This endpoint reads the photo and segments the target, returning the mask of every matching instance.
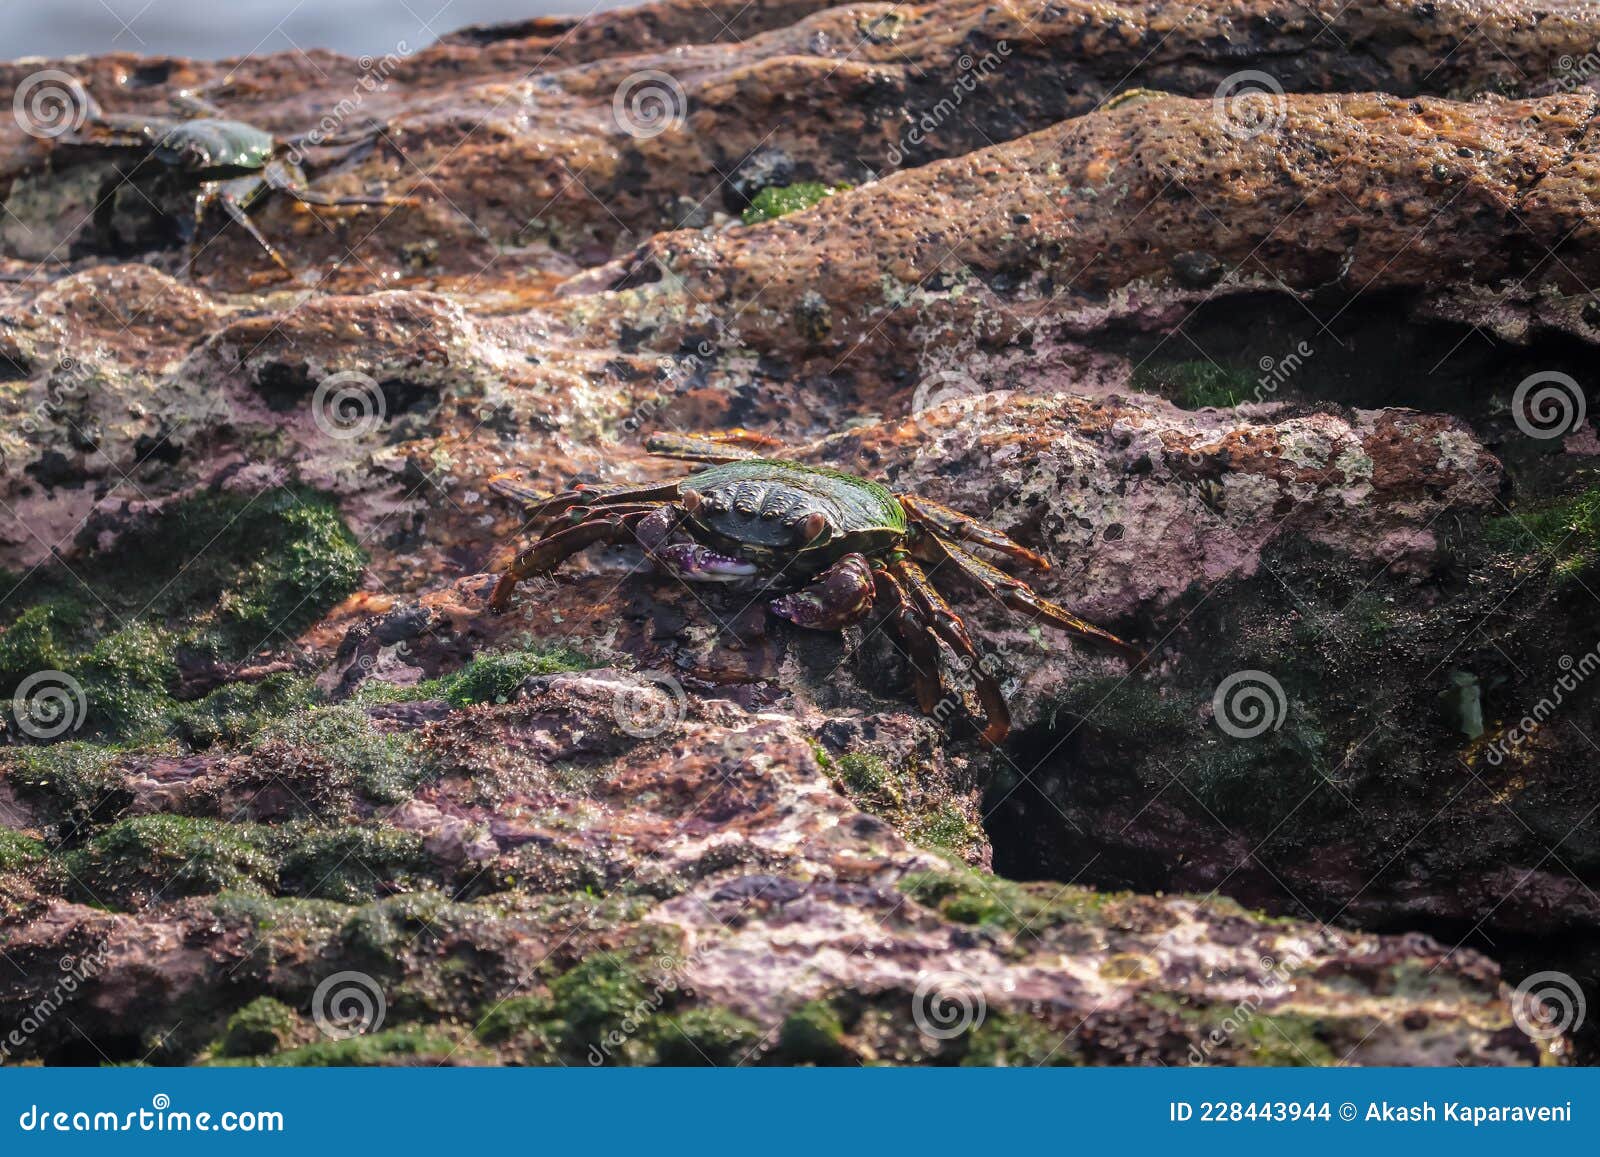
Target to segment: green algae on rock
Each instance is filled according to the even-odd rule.
[[[756,195],[742,213],[742,220],[747,225],[774,219],[809,208],[827,197],[850,187],[846,185],[831,186],[813,182],[803,182],[785,186],[767,186]]]
[[[600,718],[618,685],[603,671],[539,676],[508,703],[455,709],[426,732],[470,714],[474,723],[449,740],[462,763],[518,743],[530,777],[498,787],[451,772],[386,813],[385,828],[314,821],[231,823],[160,813],[113,821],[64,855],[87,886],[138,908],[126,914],[78,903],[66,879],[32,902],[50,915],[7,929],[5,951],[25,968],[70,942],[105,954],[107,965],[88,982],[72,1019],[99,1040],[119,1038],[111,1026],[135,1006],[164,1059],[241,1063],[556,1063],[981,1063],[1146,1061],[1204,1043],[1211,1021],[1191,1011],[1233,1001],[1206,976],[1251,976],[1263,956],[1291,952],[1309,962],[1260,1015],[1311,1018],[1305,1048],[1502,1062],[1534,1055],[1516,1039],[1489,965],[1475,954],[1261,918],[1225,901],[1170,900],[1010,883],[919,851],[833,792],[807,732],[780,715],[755,718],[709,702],[672,735],[592,744],[581,721]],[[582,821],[560,834],[578,846],[624,848],[632,871],[666,864],[680,881],[667,891],[548,892],[527,876],[465,902],[439,890],[556,834],[561,816]],[[318,1041],[303,1019],[319,981],[343,969],[365,972],[385,992],[389,1021],[358,1043]],[[969,1039],[929,1040],[914,1020],[919,974],[957,967],[979,988],[988,1011]],[[590,762],[588,790],[545,792],[540,816],[516,803],[542,763]],[[1424,985],[1399,995],[1365,979],[1380,964],[1414,962]],[[748,966],[796,934],[814,949],[772,971]],[[190,780],[231,775],[230,761],[208,752]],[[1054,967],[1069,952],[1097,978],[1087,987]],[[30,1046],[48,1060],[67,1044],[52,1029]],[[1430,1010],[1427,1034],[1396,1028],[1417,1007]],[[32,999],[27,983],[0,988],[0,1008]],[[757,855],[708,857],[709,847],[743,843]],[[182,802],[129,782],[148,807]],[[862,956],[849,950],[865,936],[894,949]],[[1227,1055],[1248,1060],[1253,1046],[1241,1038]],[[813,973],[806,960],[836,962]]]
[[[18,583],[5,609],[17,608],[0,639],[0,680],[15,685],[41,669],[62,672],[81,683],[87,711],[74,730],[119,742],[149,742],[180,726],[206,728],[205,709],[180,705],[178,694],[218,685],[217,664],[239,662],[266,648],[280,648],[357,586],[366,558],[330,501],[311,493],[280,489],[249,497],[218,495],[191,499],[118,537],[112,545],[81,560],[37,569]]]

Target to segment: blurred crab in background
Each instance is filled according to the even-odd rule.
[[[178,243],[186,245],[190,264],[209,213],[217,208],[252,237],[263,252],[291,278],[295,269],[253,222],[249,214],[275,192],[312,207],[371,207],[414,203],[414,197],[384,195],[336,196],[310,188],[307,169],[326,170],[365,152],[386,137],[380,126],[323,141],[307,137],[281,139],[248,123],[227,118],[213,104],[191,93],[179,93],[171,102],[184,118],[105,113],[80,85],[73,90],[83,109],[82,125],[54,140],[46,170],[14,181],[5,203],[17,220],[83,226],[72,238],[49,237],[49,257],[65,247],[75,256],[85,252],[133,254]],[[15,256],[44,257],[45,253],[18,251]]]
[[[771,612],[802,627],[835,631],[864,620],[881,604],[905,644],[919,707],[937,717],[951,700],[941,675],[940,642],[969,673],[989,742],[999,742],[1010,730],[1009,712],[994,671],[923,566],[949,568],[1014,611],[1139,662],[1143,655],[1128,643],[1036,594],[1029,586],[966,548],[972,546],[1042,572],[1050,563],[1002,533],[942,504],[911,495],[897,495],[878,482],[830,469],[762,455],[778,448],[773,440],[741,430],[698,436],[656,435],[647,444],[652,453],[709,465],[683,478],[639,485],[600,488],[584,486],[546,497],[503,475],[490,480],[492,490],[525,503],[540,535],[499,579],[490,598],[491,610],[505,611],[520,580],[552,571],[573,554],[596,543],[637,544],[658,568],[686,582],[728,584],[772,594]]]

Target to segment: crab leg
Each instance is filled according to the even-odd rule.
[[[960,540],[979,544],[1041,571],[1051,569],[1048,560],[1017,543],[1008,536],[958,511],[928,499],[907,495],[897,495],[898,500],[914,520],[933,532]]]
[[[1025,583],[1007,574],[959,546],[934,534],[928,536],[923,545],[933,553],[938,561],[947,561],[1011,610],[1033,614],[1044,622],[1079,639],[1108,647],[1135,662],[1143,661],[1143,652],[1114,635],[1072,614],[1058,605],[1038,595]]]
[[[549,517],[579,506],[590,507],[603,510],[606,506],[672,500],[679,496],[679,480],[663,482],[613,487],[594,487],[583,484],[553,495],[545,495],[513,479],[515,475],[508,473],[491,477],[487,485],[495,492],[524,504],[530,519]]]
[[[889,617],[908,651],[915,694],[921,711],[928,715],[936,715],[943,696],[943,689],[940,681],[938,648],[924,621],[917,615],[903,586],[896,577],[880,566],[874,569],[878,598],[889,606]]]
[[[376,124],[369,127],[342,134],[319,138],[314,132],[284,138],[282,142],[296,154],[304,165],[321,170],[347,162],[363,150],[371,150],[380,144],[394,153],[399,160],[413,167],[414,163],[384,125]]]
[[[802,627],[825,630],[835,630],[857,623],[871,613],[876,583],[868,560],[861,553],[851,553],[844,556],[800,590],[773,600],[768,604],[773,613]]]
[[[408,195],[358,196],[336,196],[310,188],[296,171],[280,161],[272,161],[261,170],[261,178],[267,187],[303,204],[330,207],[362,207],[417,204],[416,198]]]
[[[225,189],[203,191],[197,198],[195,211],[196,223],[196,237],[200,235],[199,226],[203,218],[205,210],[212,203],[219,204],[232,220],[246,231],[266,254],[287,274],[292,278],[297,276],[295,271],[281,254],[268,240],[250,218],[247,212],[234,193]],[[194,253],[189,259],[192,266]]]
[[[418,203],[417,197],[407,195],[335,196],[296,184],[280,185],[273,184],[273,188],[302,204],[326,207],[372,207],[414,205]]]
[[[715,464],[759,458],[783,445],[778,440],[740,428],[702,434],[656,433],[646,441],[646,450],[655,455],[677,459]]]
[[[518,554],[510,567],[499,579],[490,598],[490,610],[499,613],[507,608],[516,585],[523,579],[553,570],[574,553],[598,542],[625,543],[635,541],[634,528],[646,515],[631,514],[617,517],[601,516],[543,537]]]
[[[986,723],[982,737],[997,744],[1008,733],[1010,726],[1009,712],[999,685],[987,669],[988,660],[976,648],[963,622],[934,587],[921,566],[907,557],[900,557],[889,564],[892,574],[904,584],[916,613],[937,636],[950,646],[973,679],[973,689],[983,710]]]
[[[598,515],[618,517],[635,514],[648,515],[671,505],[663,502],[638,502],[634,503],[608,503],[594,507],[579,507],[570,509],[562,514],[547,520],[550,527],[543,532],[548,534],[561,527],[576,525]]]
[[[532,510],[552,500],[552,496],[516,480],[517,476],[510,472],[492,476],[487,483],[490,490],[502,496],[518,502]]]

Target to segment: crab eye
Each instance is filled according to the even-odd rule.
[[[704,500],[701,494],[692,488],[685,487],[680,490],[679,501],[684,510],[691,514],[697,513],[702,507]]]
[[[810,543],[824,536],[830,529],[827,517],[820,512],[813,512],[805,517],[798,526],[798,537],[801,542]]]

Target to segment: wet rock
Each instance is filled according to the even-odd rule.
[[[560,31],[396,50],[379,59],[291,53],[209,64],[110,57],[55,66],[78,74],[102,106],[119,111],[162,112],[173,94],[213,87],[226,112],[278,133],[332,139],[363,129],[382,129],[387,145],[346,159],[335,152],[319,180],[331,192],[412,194],[419,203],[371,213],[307,214],[280,200],[260,212],[269,237],[345,285],[369,287],[415,271],[407,256],[419,235],[451,242],[437,253],[437,273],[476,276],[498,264],[495,245],[540,249],[539,264],[556,271],[604,257],[682,221],[679,197],[715,204],[754,156],[782,151],[796,180],[860,183],[905,166],[971,153],[1077,116],[1143,88],[1200,97],[1225,112],[1210,128],[1226,138],[1233,116],[1250,129],[1274,120],[1284,90],[1449,95],[1565,90],[1559,62],[1583,57],[1596,41],[1593,12],[1552,3],[1436,3],[1422,19],[1411,3],[1360,5],[1219,0],[1205,5],[1034,3],[1002,11],[978,0],[944,0],[917,6],[835,5],[798,1],[715,15],[675,4],[656,15],[601,12]],[[9,187],[8,253],[54,260],[63,249],[52,223],[87,215],[57,212],[53,200],[85,166],[61,145],[14,135],[0,140],[0,187]],[[250,241],[226,230],[199,259],[202,278],[238,288],[263,259]],[[0,99],[9,95],[35,65],[0,70]],[[104,178],[91,174],[78,199],[92,208]],[[1441,160],[1441,184],[1460,179],[1459,167]],[[1466,146],[1493,154],[1497,142],[1473,140]]]
[[[1404,294],[1421,308],[1442,281],[1458,286],[1457,316],[1470,317],[1459,298],[1470,285],[1484,290],[1476,316],[1490,317],[1496,287],[1511,280],[1538,297],[1575,297],[1565,314],[1555,305],[1532,324],[1575,321],[1587,296],[1584,236],[1595,97],[1586,91],[1536,100],[1459,102],[1374,96],[1280,96],[1261,131],[1231,132],[1211,102],[1158,95],[1113,105],[1034,134],[901,174],[827,198],[808,211],[740,230],[661,234],[625,259],[567,282],[574,317],[610,327],[652,319],[651,347],[672,350],[699,321],[691,302],[735,301],[721,347],[800,357],[821,355],[834,373],[853,371],[862,390],[883,390],[889,364],[910,348],[927,348],[918,377],[953,369],[951,351],[1023,345],[1048,335],[1092,333],[1111,324],[1172,325],[1204,299],[1265,291]],[[868,395],[873,405],[903,406],[910,391]],[[1520,224],[1508,244],[1502,226],[1509,214]],[[927,223],[947,218],[964,223],[948,232]],[[833,320],[825,330],[806,320],[825,315]],[[1547,260],[1551,251],[1562,253],[1563,272]],[[798,269],[826,269],[815,283]],[[1003,276],[1004,299],[991,288]]]
[[[783,716],[688,717],[662,735],[585,745],[579,730],[617,712],[614,677],[565,676],[511,705],[475,709],[424,728],[425,745],[442,756],[440,777],[382,818],[383,841],[331,844],[319,826],[296,835],[237,824],[199,860],[159,841],[192,838],[176,816],[114,823],[79,863],[91,885],[148,883],[104,912],[59,898],[4,934],[16,969],[0,983],[0,1008],[26,1010],[61,973],[52,963],[66,951],[95,963],[71,1002],[78,1029],[114,1052],[156,1046],[164,1060],[212,1059],[231,1050],[232,1017],[265,995],[293,1010],[284,1032],[295,1039],[320,981],[339,971],[366,970],[386,998],[390,1026],[438,1032],[479,1060],[579,1060],[592,1048],[624,1050],[609,1060],[667,1060],[667,1038],[712,1016],[737,1019],[744,1063],[871,1059],[947,1063],[1061,1063],[1181,1061],[1189,1048],[1209,1061],[1267,1059],[1214,1024],[1247,997],[1286,1035],[1279,1058],[1508,1063],[1535,1057],[1497,993],[1493,968],[1472,952],[1257,920],[1226,901],[1157,900],[1056,886],[1019,886],[953,866],[863,818],[833,791],[805,733]],[[634,1028],[578,1018],[585,992],[618,987],[662,994]],[[382,897],[397,871],[469,883],[454,902],[426,889]],[[30,1044],[33,1055],[63,1060],[77,1037],[64,1021],[46,1023]],[[329,890],[318,857],[354,889],[333,902],[267,898],[261,891]],[[927,1019],[950,1000],[967,1007],[959,1036]],[[552,744],[550,725],[570,729]]]

